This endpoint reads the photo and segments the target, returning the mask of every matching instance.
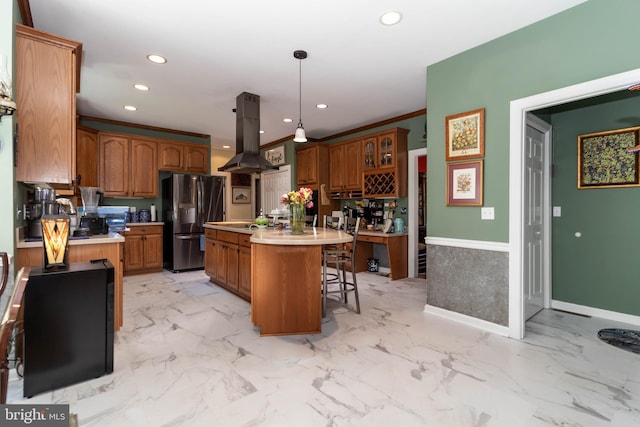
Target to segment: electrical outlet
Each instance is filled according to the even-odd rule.
[[[481,219],[484,220],[494,220],[495,216],[494,207],[482,207],[481,210]]]

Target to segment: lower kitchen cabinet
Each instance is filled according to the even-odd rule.
[[[114,267],[114,298],[115,302],[114,317],[114,330],[119,330],[123,324],[123,284],[122,247],[123,243],[118,239],[114,239],[113,243],[90,244],[91,240],[77,240],[71,241],[68,247],[68,263],[88,262],[95,259],[108,259]],[[43,265],[43,249],[41,243],[38,247],[17,248],[15,266],[16,271],[22,267]]]
[[[247,299],[251,300],[251,244],[249,240],[252,235],[241,234],[239,240],[238,274],[238,290],[241,295]]]
[[[251,249],[249,239],[252,235],[221,230],[205,229],[205,273],[209,276],[211,281],[237,295],[249,301],[251,296],[250,266],[251,262]]]
[[[135,226],[129,225],[130,230],[125,232],[121,233],[125,238],[124,249],[124,275],[154,272],[162,271],[163,261],[163,234],[162,236],[163,227],[162,223],[157,225],[153,225]]]

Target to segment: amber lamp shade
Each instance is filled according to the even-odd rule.
[[[44,268],[48,270],[53,269],[64,269],[68,267],[67,252],[67,248],[70,229],[70,219],[66,216],[44,216],[41,220],[42,228],[44,252]]]

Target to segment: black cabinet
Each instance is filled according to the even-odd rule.
[[[36,394],[91,379],[113,372],[114,318],[114,268],[108,261],[70,264],[68,269],[50,272],[45,271],[41,268],[33,267],[26,287],[23,306],[24,312],[24,343],[23,350],[24,372],[24,397],[30,397]]]

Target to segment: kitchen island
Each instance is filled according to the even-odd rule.
[[[322,245],[344,243],[352,241],[353,237],[344,232],[319,228],[307,228],[304,235],[292,235],[290,231],[273,229],[259,230],[251,230],[241,223],[209,223],[204,227],[221,232],[235,232],[248,237],[251,245],[250,276],[252,322],[259,327],[261,336],[271,335],[312,334],[321,332],[321,285]]]

